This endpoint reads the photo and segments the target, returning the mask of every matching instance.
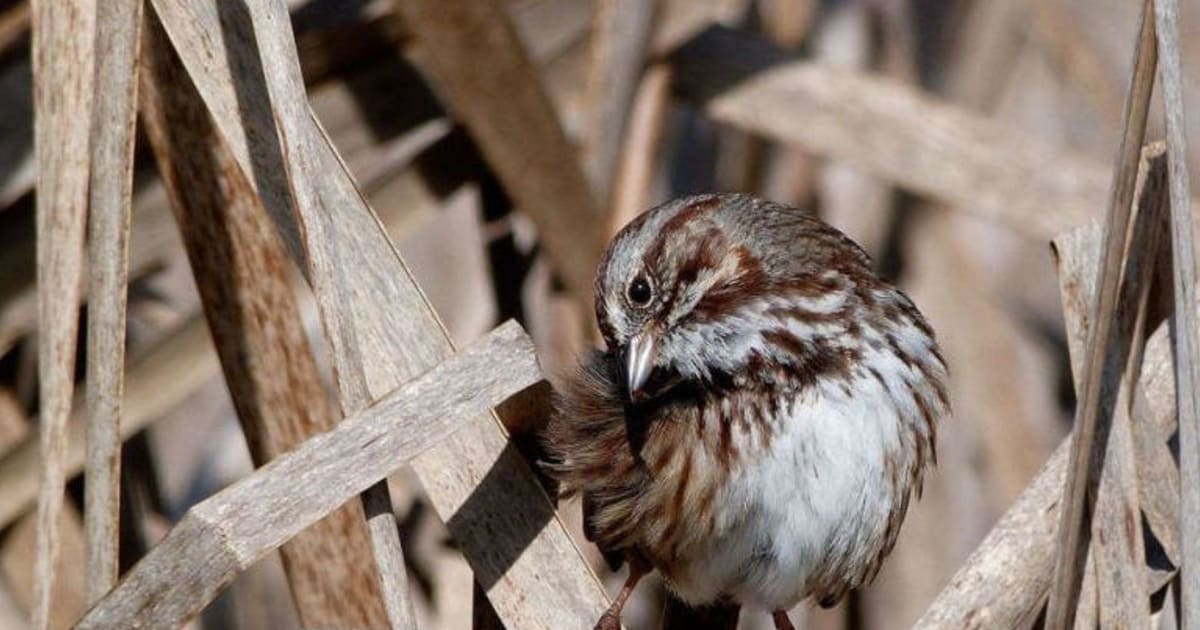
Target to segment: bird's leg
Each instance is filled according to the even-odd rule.
[[[783,610],[773,611],[773,618],[776,630],[795,630],[795,629],[788,616],[786,611]]]
[[[640,579],[650,571],[650,567],[645,562],[635,558],[630,558],[628,563],[630,568],[629,575],[619,593],[610,606],[604,613],[596,624],[593,630],[620,630],[620,618],[623,607]]]

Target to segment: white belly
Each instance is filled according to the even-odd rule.
[[[708,603],[726,594],[743,605],[769,610],[788,609],[832,579],[850,579],[865,572],[883,544],[888,517],[899,497],[894,495],[886,473],[885,454],[903,457],[901,423],[891,399],[874,379],[858,380],[850,398],[837,387],[821,392],[810,390],[794,401],[780,422],[768,449],[743,459],[739,468],[719,495],[717,511],[718,538],[675,570],[668,581],[681,598],[693,604]],[[905,469],[908,460],[894,462]]]

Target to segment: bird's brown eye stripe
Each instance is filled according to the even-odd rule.
[[[645,252],[643,264],[649,264],[661,258],[670,236],[674,234],[685,234],[685,226],[694,220],[705,216],[707,212],[716,208],[720,202],[719,198],[714,195],[708,195],[695,200],[667,220],[659,230],[659,236]]]

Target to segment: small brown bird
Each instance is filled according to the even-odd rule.
[[[628,561],[632,570],[623,590],[595,627],[618,628],[623,604],[641,576],[656,568],[674,595],[691,605],[734,604],[772,611],[777,629],[792,628],[785,611],[808,597],[826,607],[872,579],[894,543],[913,491],[920,492],[924,470],[935,461],[936,426],[948,413],[947,370],[929,325],[905,294],[874,275],[866,254],[846,236],[807,212],[743,195],[725,194],[682,198],[649,210],[621,231],[609,246],[596,278],[596,315],[607,349],[590,354],[561,389],[546,435],[551,471],[567,494],[582,493],[586,533],[607,555]]]

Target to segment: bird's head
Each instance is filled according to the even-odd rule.
[[[771,359],[781,345],[773,335],[786,333],[800,345],[804,340],[785,330],[786,310],[800,304],[812,312],[833,313],[846,302],[837,274],[829,272],[848,265],[865,269],[866,258],[857,247],[845,248],[849,241],[807,213],[743,195],[726,194],[682,198],[651,209],[626,226],[611,242],[598,271],[595,302],[598,323],[608,347],[620,360],[629,399],[635,402],[656,396],[681,381],[708,381],[721,375],[735,375],[753,361]],[[830,254],[849,251],[851,259],[832,260]],[[838,247],[826,247],[825,239],[836,238]]]

